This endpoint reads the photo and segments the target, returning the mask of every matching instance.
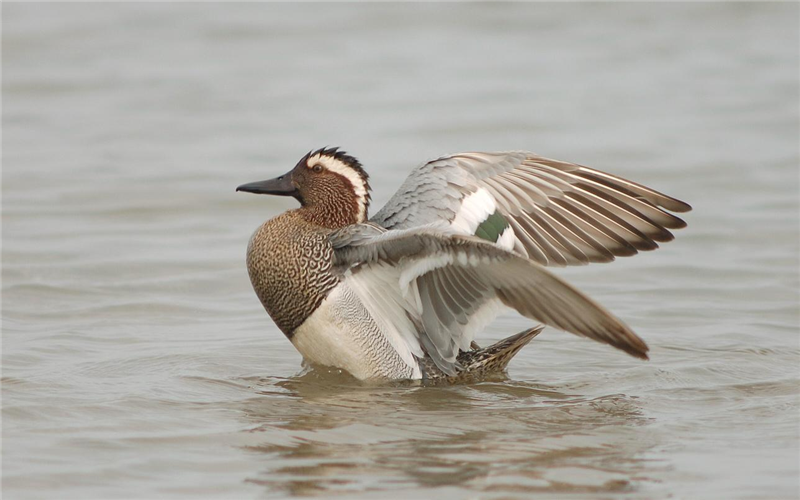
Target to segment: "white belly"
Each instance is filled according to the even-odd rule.
[[[403,360],[374,322],[367,311],[347,285],[343,283],[334,289],[322,303],[302,325],[296,329],[291,339],[292,343],[308,362],[315,364],[343,369],[361,380],[377,378],[404,379],[422,377],[418,364],[411,366]]]

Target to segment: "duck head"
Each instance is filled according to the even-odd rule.
[[[320,149],[306,154],[291,171],[274,179],[249,183],[237,187],[236,191],[285,196],[291,196],[297,199],[302,206],[301,210],[307,219],[326,227],[335,228],[366,221],[370,200],[368,176],[357,159],[335,147]]]

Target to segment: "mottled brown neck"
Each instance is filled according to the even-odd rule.
[[[302,208],[298,209],[298,214],[307,222],[330,229],[338,229],[350,225],[362,222],[366,219],[369,200],[360,201],[358,197],[354,192],[350,183],[345,180],[346,185],[327,185],[315,186],[314,190],[301,199]]]
[[[315,225],[330,229],[338,229],[350,225],[355,224],[359,222],[353,209],[348,207],[312,205],[314,206],[305,206],[298,210],[298,213],[305,221]]]

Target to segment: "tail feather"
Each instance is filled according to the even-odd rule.
[[[477,344],[473,344],[474,350],[459,353],[457,360],[462,367],[456,376],[448,376],[436,368],[433,363],[423,363],[423,370],[426,379],[433,379],[446,378],[455,380],[465,377],[475,377],[505,370],[508,364],[518,351],[526,345],[545,328],[542,324],[506,338],[485,348],[477,348]]]

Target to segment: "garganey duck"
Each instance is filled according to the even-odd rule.
[[[435,379],[504,369],[511,357],[543,328],[532,328],[481,350],[472,339],[505,306],[541,323],[614,346],[638,358],[648,359],[646,343],[612,314],[545,268],[612,261],[617,256],[630,256],[674,238],[668,230],[685,227],[685,222],[669,212],[689,212],[690,205],[631,181],[587,167],[546,158],[527,152],[461,153],[432,160],[416,168],[386,205],[368,220],[370,198],[368,176],[357,159],[334,147],[307,153],[291,171],[274,179],[241,185],[236,191],[296,197],[302,206],[266,221],[253,235],[247,249],[247,267],[255,292],[272,319],[309,363],[343,369],[359,379]]]

